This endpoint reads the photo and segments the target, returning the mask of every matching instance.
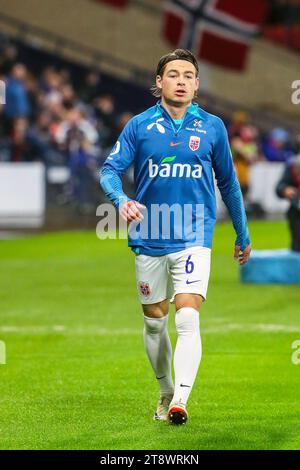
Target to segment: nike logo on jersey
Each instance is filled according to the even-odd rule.
[[[202,281],[201,280],[197,280],[191,281],[187,280],[186,283],[186,284],[190,284],[198,282]]]
[[[158,380],[165,378],[167,376],[164,376],[160,377],[156,377],[157,381]]]
[[[185,387],[192,388],[190,386],[182,384],[180,384],[180,387]]]
[[[171,142],[170,145],[171,147],[181,145],[179,144],[183,144],[183,142]]]

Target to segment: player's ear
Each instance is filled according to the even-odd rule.
[[[162,82],[161,84],[162,80],[162,77],[159,75],[157,75],[156,78],[156,84],[157,88],[162,89]]]

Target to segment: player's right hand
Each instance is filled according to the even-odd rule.
[[[121,205],[119,209],[121,216],[124,220],[128,222],[137,221],[141,221],[145,218],[144,217],[141,211],[146,208],[145,206],[136,201],[132,200],[130,200]]]
[[[297,189],[295,187],[291,186],[287,186],[284,190],[283,193],[284,197],[290,200],[294,198],[297,194]]]

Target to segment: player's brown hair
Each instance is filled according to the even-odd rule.
[[[200,76],[199,75],[199,68],[197,60],[193,53],[186,49],[177,49],[161,57],[158,63],[156,71],[156,76],[158,75],[162,77],[167,63],[168,63],[174,60],[185,60],[193,64],[196,70],[196,77]],[[155,97],[161,97],[161,90],[154,83],[150,89],[152,93]],[[196,90],[195,96],[197,96],[197,92]]]

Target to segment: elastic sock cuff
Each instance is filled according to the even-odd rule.
[[[168,318],[169,314],[166,315],[162,317],[149,317],[145,315],[143,315],[144,317],[144,319],[149,320],[147,319],[152,320],[165,320],[163,319]]]
[[[184,307],[180,308],[180,309],[176,311],[176,314],[180,313],[183,310],[187,310],[185,309],[192,310],[197,313],[198,316],[200,316],[200,314],[198,310],[192,307]]]

